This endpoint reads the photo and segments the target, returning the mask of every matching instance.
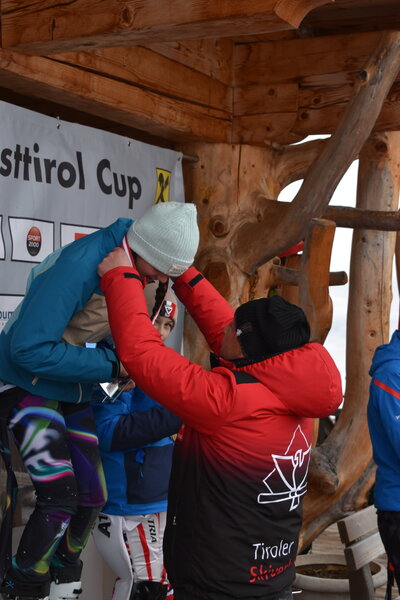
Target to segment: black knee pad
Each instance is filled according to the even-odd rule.
[[[62,567],[50,565],[50,573],[52,580],[56,583],[68,583],[78,581],[81,579],[81,575],[83,564],[80,559],[75,565],[64,566]]]
[[[163,600],[166,598],[167,590],[167,586],[159,582],[147,581],[140,581],[135,583],[132,590],[131,595],[129,600]]]

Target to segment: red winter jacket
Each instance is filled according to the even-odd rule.
[[[158,334],[150,323],[140,281],[133,269],[121,267],[108,272],[102,279],[102,288],[106,296],[110,322],[119,357],[134,380],[150,396],[180,417],[185,423],[178,435],[170,484],[168,515],[164,546],[165,559],[168,575],[174,588],[183,590],[192,597],[212,600],[270,598],[293,582],[295,559],[301,522],[301,500],[305,493],[314,417],[323,417],[333,413],[342,401],[340,375],[328,352],[319,344],[312,343],[259,362],[251,363],[242,359],[233,363],[220,359],[218,366],[208,371],[163,345]],[[218,354],[224,328],[233,318],[233,309],[195,268],[191,268],[174,283],[174,290],[202,330],[212,350]]]

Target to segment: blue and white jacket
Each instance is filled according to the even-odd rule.
[[[0,381],[18,386],[34,394],[61,401],[76,403],[91,400],[93,383],[113,380],[118,372],[118,360],[113,350],[106,348],[88,348],[65,342],[64,333],[74,316],[81,312],[93,296],[101,293],[97,268],[102,259],[117,246],[119,246],[133,221],[129,219],[119,219],[112,224],[53,252],[41,263],[33,268],[29,277],[25,296],[0,335]]]
[[[368,410],[368,422],[373,448],[374,459],[377,466],[376,481],[374,491],[374,499],[375,505],[378,509],[388,511],[400,511],[400,331],[396,330],[393,334],[389,344],[379,346],[375,352],[370,370],[371,377]]]
[[[93,406],[107,488],[108,498],[106,505],[102,509],[105,514],[126,515],[151,514],[167,510],[167,496],[172,460],[173,442],[170,436],[178,432],[181,422],[179,418],[153,400],[136,386],[131,392],[122,393],[113,403],[94,402]]]

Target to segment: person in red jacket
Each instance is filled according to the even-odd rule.
[[[107,303],[110,322],[119,357],[130,375],[146,393],[180,417],[184,424],[177,436],[169,491],[167,524],[164,541],[165,566],[177,600],[287,600],[292,598],[291,586],[295,576],[295,561],[302,518],[301,503],[307,488],[307,474],[311,450],[313,418],[327,416],[336,410],[342,399],[340,375],[329,353],[319,343],[309,343],[310,329],[303,310],[278,296],[250,301],[234,310],[194,266],[174,281],[174,291],[197,323],[215,354],[210,371],[165,347],[151,325],[139,275],[134,267],[130,267],[120,250],[116,249],[100,263],[98,271]]]

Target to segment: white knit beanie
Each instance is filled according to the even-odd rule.
[[[199,242],[199,232],[197,222],[197,212],[194,203],[167,202],[154,205],[140,218],[132,224],[127,234],[128,243],[133,252],[137,254],[143,259],[160,272],[172,277],[177,277],[186,271],[193,263]]]

